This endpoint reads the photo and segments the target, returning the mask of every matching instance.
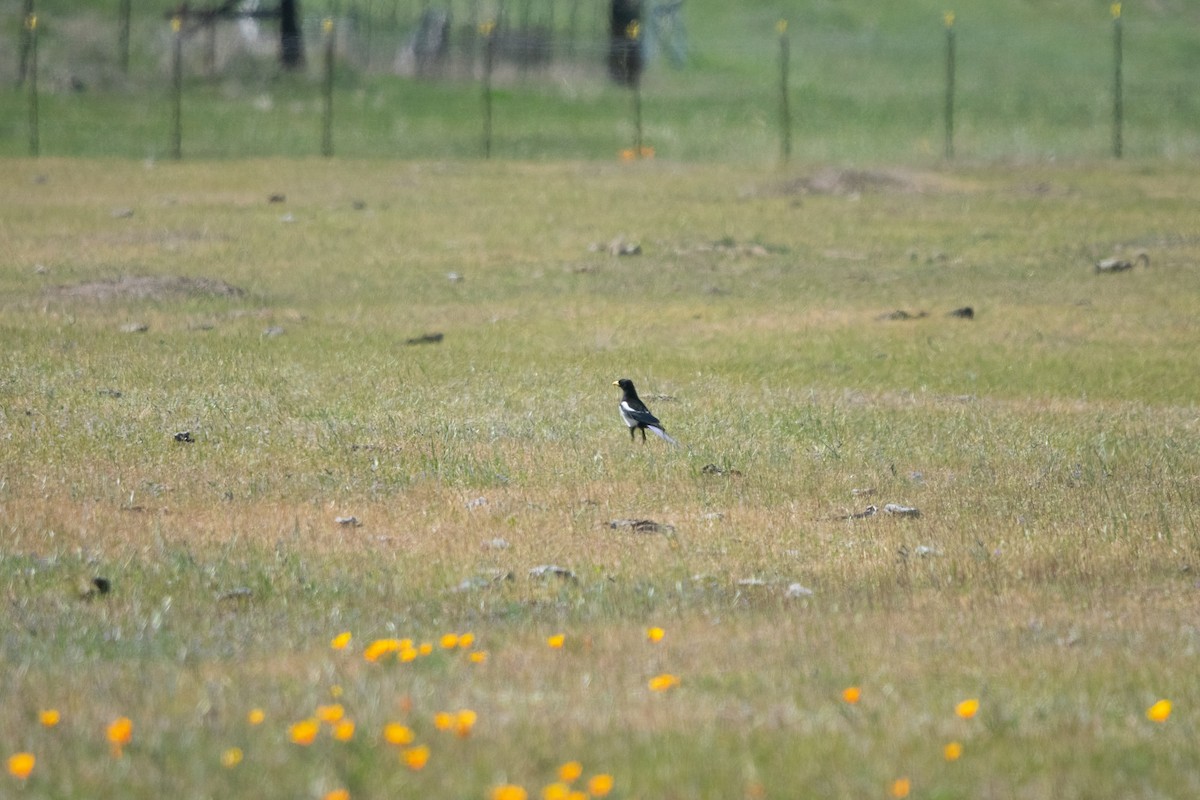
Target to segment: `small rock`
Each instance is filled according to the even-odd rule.
[[[670,524],[658,523],[652,520],[646,519],[616,519],[606,523],[609,528],[616,529],[626,527],[631,528],[634,532],[645,533],[672,532],[676,529]]]
[[[974,319],[974,309],[970,306],[964,306],[949,312],[949,316],[970,320]]]
[[[768,582],[763,579],[755,577],[750,578],[739,579],[736,584],[741,587],[760,587],[767,586]]]
[[[874,516],[878,511],[878,507],[872,504],[868,506],[861,512],[853,513],[839,517],[837,519],[851,520],[864,519]]]
[[[174,441],[181,443],[194,443],[195,440],[190,430],[176,432],[173,437]]]
[[[482,507],[488,505],[488,499],[485,497],[478,497],[469,501],[465,504],[468,509],[473,509]]]
[[[360,521],[357,517],[352,515],[350,516],[337,516],[334,520],[336,524],[347,527],[360,527],[362,523]]]
[[[281,326],[276,325],[265,328],[262,334],[263,338],[272,338],[280,336],[285,333],[285,329]]]
[[[440,332],[434,332],[411,338],[406,340],[405,344],[410,346],[428,344],[434,344],[439,343],[444,339],[444,334]]]
[[[149,330],[149,324],[142,322],[128,322],[120,326],[120,332],[125,333],[143,333]]]
[[[274,204],[283,203],[286,201],[286,196],[281,193],[272,193],[268,198],[268,203]]]
[[[815,593],[810,589],[797,582],[792,582],[787,588],[785,592],[785,597],[789,599],[812,596]]]
[[[79,592],[80,599],[89,600],[108,594],[111,591],[112,585],[110,580],[104,577],[96,576],[86,583]]]
[[[452,271],[446,274],[447,280],[453,283],[462,282],[464,279],[461,273],[455,272]]]
[[[905,321],[925,318],[929,315],[927,311],[910,312],[900,309],[879,316],[877,319],[884,321]]]
[[[593,244],[588,248],[592,252],[598,252],[603,251],[613,256],[629,256],[641,254],[642,250],[639,244],[627,240],[622,236],[618,236],[607,243],[601,244]]]
[[[506,539],[497,537],[482,543],[483,548],[489,550],[505,550],[509,548],[510,544]]]
[[[930,546],[924,545],[918,545],[913,552],[916,556],[925,558],[939,556],[941,555],[940,551]]]
[[[286,224],[295,222],[295,216],[291,213],[286,213],[279,218],[279,221]]]
[[[897,516],[910,517],[917,517],[921,516],[921,512],[916,507],[909,507],[893,503],[889,503],[884,506],[884,511],[889,514]]]
[[[534,578],[559,577],[565,580],[575,581],[577,578],[574,572],[566,568],[556,565],[548,564],[534,567],[529,570],[529,577]]]

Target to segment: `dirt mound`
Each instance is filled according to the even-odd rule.
[[[217,279],[176,276],[124,276],[115,279],[92,281],[48,289],[47,293],[59,298],[71,298],[100,301],[119,300],[156,300],[185,297],[211,296],[216,297],[239,297],[245,295],[245,290]]]
[[[876,192],[883,193],[908,193],[918,191],[920,187],[912,177],[899,171],[866,170],[825,168],[811,175],[800,177],[786,183],[781,187],[784,194],[820,195],[853,195]]]

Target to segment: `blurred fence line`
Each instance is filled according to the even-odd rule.
[[[429,0],[338,0],[327,4],[307,3],[302,25],[314,103],[322,104],[321,127],[308,151],[332,155],[339,135],[355,128],[353,113],[335,116],[336,72],[360,75],[393,75],[431,84],[462,85],[477,81],[484,86],[485,100],[479,105],[479,128],[463,132],[463,138],[483,143],[478,154],[491,156],[494,124],[492,86],[497,83],[532,85],[570,81],[606,84],[604,61],[609,49],[609,0],[446,0],[436,5]],[[43,74],[58,78],[31,85],[28,98],[30,142],[39,141],[37,131],[55,126],[44,110],[39,123],[37,93],[136,92],[159,98],[172,115],[169,153],[181,156],[180,139],[208,121],[187,116],[188,90],[200,84],[265,76],[277,70],[278,24],[262,9],[273,0],[241,0],[247,15],[194,27],[180,39],[167,18],[148,26],[145,16],[130,24],[128,0],[122,0],[111,16],[111,54],[95,57],[96,69],[60,68],[51,49],[43,48]],[[744,92],[762,95],[762,117],[780,119],[776,152],[786,161],[810,114],[796,94],[821,92],[819,84],[788,81],[791,70],[804,69],[805,49],[789,47],[795,35],[781,19],[777,37],[765,29],[758,41],[742,36],[703,44],[705,61],[777,61],[783,71],[764,69],[759,86],[747,85]],[[683,0],[645,0],[638,44],[654,69],[687,68],[689,45]],[[972,102],[955,102],[967,90],[956,79],[956,62],[971,60],[970,44],[957,44],[952,12],[944,19],[945,54],[930,59],[930,74],[936,77],[938,57],[945,59],[943,86],[933,76],[928,87],[931,97],[944,90],[942,158],[955,156],[955,119],[965,119]],[[1124,126],[1128,92],[1123,81],[1120,3],[1112,6],[1114,44],[1103,74],[1096,73],[1093,94],[1111,93],[1112,155],[1122,157],[1126,140]],[[0,80],[10,67],[18,86],[37,73],[36,50],[30,48],[31,25],[21,24],[16,58],[0,69]],[[635,96],[635,155],[642,154],[642,98]],[[930,46],[936,51],[937,21],[929,21]],[[98,54],[103,48],[95,38],[84,49]],[[73,35],[68,24],[56,31],[61,38]],[[23,0],[22,14],[33,7],[33,0]],[[162,80],[170,72],[173,93]],[[296,155],[294,147],[278,154]],[[237,158],[237,150],[220,154]],[[140,55],[131,63],[130,50]]]

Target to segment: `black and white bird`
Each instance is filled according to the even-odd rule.
[[[635,436],[635,431],[640,430],[645,441],[645,431],[649,430],[671,444],[678,446],[678,442],[666,432],[660,420],[652,414],[639,397],[633,383],[629,379],[623,378],[613,382],[613,385],[618,386],[623,392],[619,407],[622,420],[628,426],[632,441]]]

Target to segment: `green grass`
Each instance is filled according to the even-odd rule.
[[[667,163],[273,160],[148,165],[125,160],[12,160],[0,196],[0,333],[5,343],[0,383],[0,583],[8,608],[0,644],[0,757],[28,749],[39,759],[21,797],[259,795],[318,798],[341,786],[359,798],[400,794],[477,797],[510,780],[538,795],[567,759],[615,777],[617,797],[887,796],[895,778],[911,777],[914,797],[1148,798],[1196,793],[1195,574],[1200,531],[1195,358],[1197,169],[1159,162],[836,173]],[[221,279],[245,294],[91,298],[67,292],[88,282],[134,276]],[[449,631],[472,631],[486,663],[439,650],[410,664],[369,664],[361,653],[377,637],[433,642]],[[611,380],[630,376],[685,449],[627,441]],[[351,743],[290,744],[286,728],[332,700],[333,687],[358,727]],[[411,773],[381,739],[383,723],[402,718],[432,750],[427,768]],[[480,716],[469,739],[433,730],[433,713],[466,707]],[[1094,259],[1147,249],[1151,268],[1096,276]],[[119,714],[135,720],[133,743],[114,761],[103,730]],[[843,517],[887,502],[919,507],[919,519]],[[593,247],[623,234],[643,251],[620,259]],[[647,535],[609,522],[653,518],[674,531]],[[1166,724],[1148,722],[1144,710],[1161,697],[1175,704]],[[572,569],[575,581],[529,577],[544,563]],[[646,686],[660,672],[681,676],[681,686],[659,695]],[[236,745],[246,754],[238,769],[221,768],[220,754]],[[979,717],[958,720],[954,704],[978,696]],[[827,194],[795,190],[821,182],[866,190]],[[111,593],[82,599],[95,576],[111,580]],[[39,728],[39,709],[62,711],[58,728]],[[441,344],[406,346],[408,338],[443,332]],[[947,764],[941,747],[960,740],[963,758]],[[346,652],[328,647],[339,631],[355,634]],[[650,624],[668,631],[659,646],[643,641]],[[839,699],[848,685],[863,687],[859,705]],[[567,634],[561,653],[545,646],[550,633]],[[970,304],[974,321],[947,316]]]

